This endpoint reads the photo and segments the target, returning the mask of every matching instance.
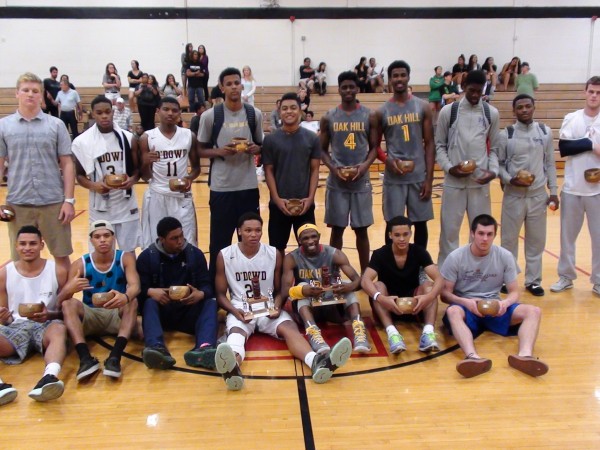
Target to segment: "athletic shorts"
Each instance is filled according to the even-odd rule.
[[[3,362],[10,365],[19,364],[33,351],[43,354],[43,337],[46,330],[52,323],[63,323],[59,320],[53,320],[40,323],[29,320],[24,320],[11,323],[8,325],[0,325],[0,336],[4,337],[14,347],[16,354],[5,358],[0,358]]]
[[[15,210],[15,219],[8,223],[11,253],[11,257],[15,262],[18,258],[15,246],[17,233],[22,226],[29,225],[34,225],[39,229],[47,246],[50,253],[55,257],[63,257],[68,256],[73,253],[73,249],[71,241],[71,224],[63,225],[58,219],[63,203],[57,203],[55,204],[39,206],[23,206],[10,204]]]
[[[355,292],[351,292],[345,295],[346,303],[344,304],[336,304],[317,307],[312,307],[311,309],[316,322],[320,322],[331,321],[329,322],[339,323],[341,319],[347,319],[349,318],[345,312],[351,305],[359,303],[357,298]],[[298,312],[299,312],[302,307],[307,306],[311,307],[311,299],[303,299],[293,302],[293,309]]]
[[[327,189],[325,197],[325,223],[329,226],[344,228],[350,224],[352,229],[368,227],[374,223],[372,192],[349,192]]]
[[[226,321],[226,328],[229,335],[231,328],[237,327],[241,329],[245,332],[247,337],[249,337],[256,331],[266,334],[276,338],[281,339],[277,334],[277,329],[279,325],[286,321],[292,321],[291,317],[286,311],[281,311],[280,316],[275,319],[271,319],[267,316],[255,319],[248,323],[245,323],[239,320],[232,314],[227,314]]]
[[[511,305],[503,315],[498,317],[479,317],[474,314],[461,305],[454,305],[461,307],[465,313],[465,322],[467,326],[471,331],[474,337],[479,336],[482,332],[487,330],[502,336],[517,336],[519,325],[510,326],[513,312],[520,303],[516,303]],[[452,335],[451,326],[446,312],[443,318],[444,323]]]
[[[185,239],[192,245],[197,246],[197,227],[195,207],[191,192],[186,193],[186,197],[177,197],[158,193],[148,188],[144,195],[143,201],[141,225],[142,233],[142,248],[147,248],[157,240],[157,225],[160,220],[166,216],[170,216],[179,220],[182,224]]]
[[[141,225],[139,220],[125,222],[116,224],[111,222],[113,226],[117,243],[119,248],[120,249],[125,252],[134,252],[136,248],[140,247],[141,243]],[[91,242],[88,244],[89,252],[92,253],[94,249]]]
[[[421,222],[433,219],[433,208],[431,199],[424,201],[419,198],[421,188],[423,183],[405,184],[386,184],[384,178],[383,191],[383,209],[384,219],[388,221],[397,216],[401,215],[406,216],[413,222]]]
[[[94,336],[117,335],[121,324],[121,319],[118,308],[111,309],[91,307],[84,304],[84,309],[83,328],[84,336]]]

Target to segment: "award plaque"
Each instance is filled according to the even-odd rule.
[[[346,300],[343,295],[333,294],[329,295],[328,293],[332,291],[335,285],[341,285],[342,283],[341,277],[337,274],[333,276],[333,280],[328,266],[324,266],[321,270],[321,280],[310,280],[310,285],[314,287],[320,287],[325,291],[319,296],[311,299],[311,306],[316,307],[339,304],[345,304]]]
[[[268,316],[275,312],[273,293],[273,289],[269,288],[267,297],[261,295],[260,286],[258,275],[251,279],[253,298],[242,297],[244,320],[254,320],[252,319]]]

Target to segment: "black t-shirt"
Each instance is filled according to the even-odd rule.
[[[413,296],[415,290],[419,285],[419,275],[420,269],[434,264],[430,254],[424,249],[417,245],[409,244],[408,254],[403,268],[398,267],[395,260],[391,244],[382,247],[374,251],[371,257],[368,267],[376,271],[378,275],[378,280],[386,285],[389,295],[402,296]]]
[[[210,94],[210,99],[215,99],[220,98],[225,99],[224,93],[222,91],[218,85],[214,87],[213,87]]]
[[[134,74],[133,71],[129,71],[127,77],[138,81],[131,81],[129,84],[130,88],[137,88],[139,85],[141,81],[140,81],[143,75],[143,72],[139,71],[137,75]]]
[[[61,90],[60,86],[60,82],[51,78],[46,78],[43,82],[43,86],[45,91],[48,92],[52,95],[53,99],[56,99],[57,93]]]
[[[300,79],[305,79],[309,78],[314,75],[314,71],[312,68],[302,65],[299,70],[300,74]]]
[[[468,68],[466,65],[462,66],[461,67],[458,63],[453,66],[452,73],[453,76],[458,73],[467,72],[468,72]]]
[[[202,77],[198,77],[194,76],[195,77],[188,77],[187,79],[188,87],[193,88],[198,88],[202,87],[203,83],[202,82]],[[186,69],[191,71],[195,73],[201,72],[201,66],[199,62],[192,62],[186,66]]]

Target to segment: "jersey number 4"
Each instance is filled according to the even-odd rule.
[[[344,146],[349,149],[351,150],[355,150],[356,146],[355,138],[355,134],[350,132],[344,142]]]

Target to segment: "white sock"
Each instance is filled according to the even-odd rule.
[[[0,379],[0,384],[3,384],[3,382],[1,378]]]
[[[423,334],[428,333],[432,333],[434,332],[434,328],[433,325],[427,324],[426,324],[423,329]]]
[[[44,372],[44,376],[49,374],[54,376],[57,377],[60,372],[61,368],[61,365],[57,363],[50,363],[48,364],[47,364]]]
[[[386,327],[386,332],[388,336],[388,338],[394,335],[398,335],[399,333],[395,326],[393,325],[389,325],[391,326]]]
[[[304,361],[306,365],[310,368],[312,368],[313,362],[315,358],[318,355],[313,351],[311,351],[305,356]]]

